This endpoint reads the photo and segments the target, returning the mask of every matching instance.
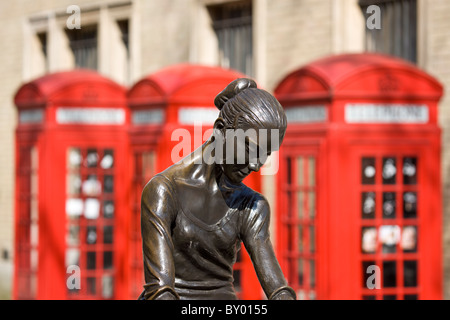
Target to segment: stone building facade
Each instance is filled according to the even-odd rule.
[[[370,47],[367,43],[367,20],[369,16],[364,10],[368,5],[403,1],[313,0],[66,0],[18,0],[0,2],[2,48],[0,55],[2,75],[0,79],[0,142],[3,148],[0,157],[0,298],[10,298],[12,284],[14,237],[13,221],[14,217],[14,132],[18,118],[12,99],[19,85],[45,73],[75,68],[78,64],[89,63],[101,73],[124,85],[130,85],[145,75],[172,64],[186,62],[244,68],[244,72],[254,77],[261,86],[271,91],[288,72],[320,57],[347,52],[362,52]],[[441,103],[439,119],[443,132],[442,174],[443,182],[443,252],[445,288],[444,298],[450,299],[450,134],[450,100],[448,93],[450,86],[450,2],[445,0],[406,0],[416,4],[415,64],[440,80],[446,91]],[[227,54],[226,37],[238,37],[249,46]],[[263,190],[269,200],[273,202],[272,177],[265,176]],[[80,25],[86,32],[81,35],[68,27],[77,23],[76,8],[80,9]],[[240,29],[239,34],[226,31],[227,23],[236,23]],[[233,59],[242,61],[233,66]],[[86,52],[77,56],[76,50]],[[78,40],[89,40],[79,45]]]

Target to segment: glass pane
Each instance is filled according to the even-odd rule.
[[[305,193],[303,192],[297,192],[297,212],[298,210],[297,217],[298,219],[302,219],[306,216],[304,215],[305,203]]]
[[[109,169],[113,167],[114,161],[113,150],[108,149],[104,151],[104,154],[100,163],[100,166],[104,169]]]
[[[362,158],[362,184],[374,184],[375,182],[375,175],[376,171],[375,166],[375,158],[370,157],[372,158]]]
[[[87,268],[88,270],[92,270],[96,269],[96,252],[88,252],[86,253],[87,261]]]
[[[310,260],[310,286],[311,288],[315,288],[316,281],[315,276],[315,260]]]
[[[416,294],[408,295],[405,294],[404,296],[404,300],[418,300],[418,296]]]
[[[85,200],[84,205],[84,214],[87,220],[88,219],[96,219],[99,217],[100,211],[100,203],[98,199],[94,198],[89,198]]]
[[[413,185],[417,183],[417,158],[413,157],[405,157],[403,160],[403,183],[407,185]]]
[[[383,300],[396,300],[396,295],[383,295]]]
[[[382,244],[382,252],[385,253],[395,253],[397,244],[400,242],[400,227],[396,225],[385,225],[380,227],[379,232],[379,239]]]
[[[87,155],[85,161],[85,166],[92,168],[97,167],[98,162],[99,158],[98,153],[96,149],[88,149]]]
[[[310,219],[314,219],[316,212],[315,192],[314,191],[310,191],[308,194],[309,198],[308,200],[309,210],[309,215]]]
[[[383,261],[383,287],[396,287],[396,261]]]
[[[95,244],[97,241],[97,230],[96,226],[89,226],[87,227],[86,238],[86,243],[89,244]]]
[[[80,174],[76,173],[69,173],[67,176],[66,186],[67,194],[74,196],[74,195],[78,195],[82,192],[81,191],[82,182]]]
[[[292,183],[292,160],[291,158],[287,158],[286,160],[287,176],[287,182],[290,186]]]
[[[303,186],[305,185],[304,176],[304,159],[303,157],[299,157],[296,159],[296,163],[297,167],[296,166],[297,174],[297,186]]]
[[[297,262],[298,281],[298,285],[301,286],[305,285],[304,284],[304,260],[302,259],[298,259]]]
[[[104,178],[104,192],[107,193],[112,193],[113,191],[113,176],[111,175],[105,175]]]
[[[411,261],[405,261],[403,262],[404,268],[404,286],[407,287],[416,287],[417,285],[417,261],[413,260]]]
[[[316,185],[315,176],[315,158],[313,157],[309,157],[308,162],[308,182],[309,186],[314,186]]]
[[[309,237],[310,253],[314,253],[315,251],[315,230],[314,226],[309,226]]]
[[[80,149],[76,148],[69,148],[67,154],[67,168],[72,169],[74,169],[79,168],[82,162],[82,158],[81,154]]]
[[[396,175],[397,171],[396,164],[396,159],[392,157],[388,157],[390,158],[383,158],[383,171],[382,169],[383,184],[395,184],[396,180]]]
[[[364,300],[376,300],[376,297],[373,295],[365,295],[361,298]]]
[[[372,284],[373,282],[373,278],[369,279],[373,274],[373,272],[370,272],[370,271],[369,267],[375,265],[375,261],[362,261],[362,287],[364,288],[368,288],[368,282]]]
[[[303,227],[304,226],[300,225],[298,227],[298,249],[297,247],[298,252],[303,252],[304,248],[304,238]]]
[[[417,216],[417,193],[415,192],[404,192],[403,195],[403,217],[406,218],[416,218]]]
[[[402,232],[401,246],[403,250],[403,252],[416,252],[417,250],[417,227],[415,226],[404,226]]]
[[[112,244],[113,242],[113,227],[111,226],[105,226],[104,229],[104,243],[107,244]]]
[[[82,186],[82,190],[85,195],[90,196],[97,196],[101,194],[101,184],[96,175],[89,175],[85,181],[83,181]]]
[[[79,249],[67,249],[66,251],[66,255],[65,260],[66,266],[77,265],[78,267],[79,263],[80,253]]]
[[[104,218],[113,218],[114,216],[114,202],[110,200],[106,201],[104,201],[103,206],[103,212]]]
[[[87,291],[89,295],[95,295],[96,293],[96,278],[92,277],[88,277],[87,280]]]
[[[114,289],[113,282],[113,277],[111,276],[103,276],[102,279],[102,297],[105,299],[111,299],[113,296]]]
[[[113,252],[109,251],[105,251],[103,254],[103,268],[106,269],[111,269],[113,266]]]
[[[144,152],[142,155],[142,178],[146,181],[150,179],[154,174],[154,159],[155,153],[153,152]]]
[[[384,192],[383,195],[383,218],[395,218],[396,204],[396,194],[393,192]]]
[[[365,219],[371,219],[375,218],[375,193],[373,192],[363,192],[362,195],[362,218]]]
[[[377,231],[375,227],[363,227],[362,230],[362,238],[361,245],[363,254],[364,253],[374,253],[376,252],[377,242]]]
[[[74,246],[79,244],[79,233],[80,229],[79,226],[74,225],[70,225],[69,228],[67,235],[66,241],[68,246]]]

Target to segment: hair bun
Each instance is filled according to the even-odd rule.
[[[215,106],[220,110],[221,110],[226,102],[241,92],[248,88],[257,88],[257,84],[254,80],[247,78],[238,78],[228,84],[226,88],[222,91],[215,97],[214,102]]]

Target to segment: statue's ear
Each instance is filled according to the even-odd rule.
[[[224,119],[220,117],[219,117],[215,120],[213,128],[214,130],[218,130],[223,131],[225,129],[226,125]]]

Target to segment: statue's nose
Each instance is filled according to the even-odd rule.
[[[261,166],[261,165],[258,160],[258,163],[250,163],[248,167],[250,171],[254,171],[255,172],[259,171],[259,170]]]

